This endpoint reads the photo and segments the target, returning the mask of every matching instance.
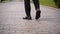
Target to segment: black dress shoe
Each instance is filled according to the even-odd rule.
[[[39,19],[40,17],[41,11],[37,11],[36,14],[36,15],[35,19]]]
[[[32,20],[32,18],[30,17],[23,17],[23,19]]]

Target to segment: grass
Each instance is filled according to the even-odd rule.
[[[56,7],[57,9],[57,7],[54,2],[53,0],[39,0],[40,4],[43,5],[54,7]]]

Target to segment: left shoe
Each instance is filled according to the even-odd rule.
[[[36,18],[36,20],[40,18],[41,16],[41,11],[37,11],[36,14],[35,20]]]
[[[25,16],[27,17],[23,17],[23,19],[29,20],[33,20],[31,19],[33,18],[29,17]]]

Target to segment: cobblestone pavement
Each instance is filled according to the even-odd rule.
[[[32,8],[31,12],[32,20],[25,20],[21,19],[25,16],[24,3],[22,2],[10,2],[6,3],[0,3],[0,34],[60,34],[60,9],[56,9],[51,7],[43,6],[41,4],[41,9],[42,13],[41,14],[41,18],[38,20],[33,19],[35,18],[36,10],[35,12],[34,6],[35,5],[31,4]]]

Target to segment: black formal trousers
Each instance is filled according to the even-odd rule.
[[[24,0],[25,8],[26,16],[28,16],[28,17],[32,15],[30,15],[31,11],[30,0]],[[36,10],[39,9],[40,9],[39,4],[39,0],[32,0],[34,4]]]

